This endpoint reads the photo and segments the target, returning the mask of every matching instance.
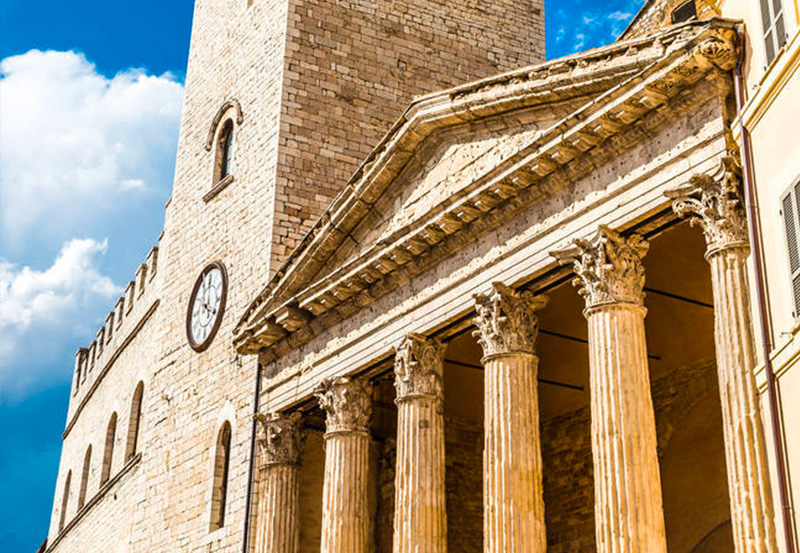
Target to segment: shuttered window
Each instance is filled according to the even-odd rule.
[[[787,39],[783,12],[782,9],[782,0],[760,0],[760,4],[767,59],[768,66],[774,60],[778,52],[783,46]]]
[[[800,317],[800,181],[794,187],[788,191],[781,201],[781,212],[784,223],[792,288],[793,294],[793,315],[796,319]]]

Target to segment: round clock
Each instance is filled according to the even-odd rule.
[[[219,262],[214,262],[203,269],[194,286],[190,299],[187,314],[186,325],[188,340],[192,348],[199,352],[205,350],[213,339],[220,325],[225,309],[227,290],[227,275],[224,266]]]

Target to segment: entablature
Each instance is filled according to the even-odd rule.
[[[408,281],[415,274],[454,253],[520,211],[551,197],[594,169],[603,157],[627,150],[648,133],[643,120],[670,117],[660,108],[681,101],[681,94],[704,79],[729,70],[735,61],[735,24],[717,20],[694,23],[648,37],[527,69],[524,73],[490,79],[418,100],[373,154],[265,290],[253,303],[237,326],[235,344],[239,353],[259,353],[265,361],[282,354],[373,302],[378,297]],[[627,55],[628,67],[623,77],[600,93],[588,97],[575,111],[540,131],[526,136],[513,150],[452,193],[444,200],[358,252],[354,258],[337,261],[334,255],[401,172],[415,150],[433,131],[490,118],[514,117],[533,106],[565,99],[556,91],[568,88],[567,80],[577,88],[592,86],[592,68],[602,81],[612,60],[619,66]],[[583,71],[583,81],[574,76],[558,80],[571,70]],[[539,75],[535,88],[531,83],[531,75]],[[491,149],[481,155],[497,155]]]

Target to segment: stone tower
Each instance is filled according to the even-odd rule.
[[[175,546],[209,539],[209,460],[222,418],[232,422],[232,435],[228,521],[216,535],[214,547],[236,547],[241,542],[249,464],[255,371],[254,359],[237,357],[232,346],[232,330],[250,301],[291,252],[414,97],[544,60],[544,14],[541,0],[519,0],[451,2],[424,0],[200,0],[196,2],[173,196],[168,204],[164,238],[163,356],[153,380],[153,389],[171,391],[165,423],[152,430],[153,448],[161,454],[152,471],[164,480],[152,488],[147,508],[157,511],[150,523],[162,526],[163,541],[149,543],[151,550],[174,550]],[[187,343],[184,320],[192,287],[203,267],[214,260],[225,264],[229,280],[228,305],[218,334],[208,349],[198,354]],[[220,182],[220,135],[228,120],[232,128],[228,183]],[[182,491],[165,503],[160,496],[166,489]],[[153,411],[166,407],[161,399],[153,397]]]
[[[50,550],[85,551],[88,543],[111,550],[124,542],[133,551],[241,551],[252,445],[251,436],[256,359],[239,357],[232,346],[232,331],[251,299],[288,256],[414,97],[544,60],[544,16],[542,0],[517,0],[449,2],[426,0],[196,0],[173,193],[166,205],[165,233],[110,318],[107,329],[88,350],[79,350],[49,539]],[[187,341],[187,309],[198,275],[213,262],[223,265],[228,279],[227,302],[215,335],[200,352]],[[224,521],[214,519],[215,499],[210,473],[224,428],[229,428],[230,457]],[[131,439],[134,388],[141,399],[141,430],[132,447],[118,446],[105,476],[95,477],[95,466],[108,445]],[[120,419],[118,433],[106,429],[107,415]],[[79,485],[86,499],[76,500]],[[94,458],[85,448],[94,443]]]

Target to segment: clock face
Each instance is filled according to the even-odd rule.
[[[227,290],[227,275],[224,267],[220,262],[215,262],[206,267],[201,273],[195,285],[191,296],[187,314],[187,334],[190,345],[197,351],[202,351],[208,347],[217,331],[224,313]]]

